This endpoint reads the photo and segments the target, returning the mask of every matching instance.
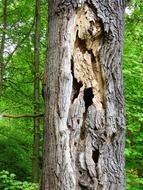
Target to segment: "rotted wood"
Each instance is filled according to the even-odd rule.
[[[125,124],[124,115],[124,103],[121,64],[123,34],[123,18],[125,2],[121,0],[101,1],[92,0],[84,1],[75,1],[49,1],[49,30],[48,72],[46,84],[46,112],[45,121],[46,123],[44,135],[44,156],[42,184],[41,190],[81,190],[85,189],[96,190],[121,190],[125,189],[124,172],[124,155],[123,157],[124,147]]]

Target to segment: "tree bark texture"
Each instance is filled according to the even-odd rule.
[[[124,150],[125,126],[124,113],[124,103],[121,64],[123,40],[123,18],[125,3],[123,0],[110,0],[105,1],[101,0],[49,0],[49,30],[47,75],[45,100],[46,106],[45,120],[46,124],[44,134],[44,154],[42,184],[41,189],[46,190],[121,190],[125,189],[124,172],[124,158],[123,154]]]
[[[40,109],[40,75],[39,71],[40,59],[39,61],[40,53],[40,10],[41,0],[35,0],[35,31],[34,48],[34,61],[33,65],[34,71],[34,113],[35,115],[39,113]],[[32,181],[34,182],[38,182],[39,180],[39,143],[39,133],[40,121],[40,117],[35,117],[33,118],[34,136],[33,155],[32,168]]]

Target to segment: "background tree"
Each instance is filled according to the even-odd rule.
[[[39,70],[40,66],[40,16],[41,0],[36,0],[35,3],[35,30],[34,47],[34,61],[33,65],[34,71],[34,114],[38,114],[40,111],[40,74]],[[33,168],[32,172],[33,182],[38,182],[39,178],[39,134],[40,122],[40,118],[38,117],[34,117],[34,138],[33,162]]]
[[[0,40],[1,40],[0,43],[0,97],[2,93],[3,80],[4,72],[5,65],[4,61],[4,57],[5,41],[6,36],[7,22],[7,0],[3,0],[1,4],[2,4],[2,22],[3,20],[2,24],[2,28],[1,26],[2,30],[2,33],[0,37],[1,37]]]
[[[10,146],[5,143],[9,140],[3,142],[1,145],[2,148],[4,143],[7,148],[14,147],[18,147],[17,154],[15,153],[14,149],[11,148],[12,157],[17,159],[13,159],[15,163],[12,167],[8,158],[4,161],[4,157],[5,156],[1,157],[0,170],[5,169],[15,173],[19,179],[30,179],[32,174],[32,163],[33,157],[32,152],[34,132],[33,127],[33,121],[38,115],[42,116],[41,112],[43,112],[43,100],[41,94],[41,83],[39,86],[39,113],[33,113],[33,107],[35,104],[34,95],[34,68],[33,66],[34,58],[35,18],[35,2],[32,0],[29,1],[27,0],[20,2],[16,0],[12,1],[7,0],[7,28],[5,31],[5,45],[4,54],[5,70],[3,80],[3,93],[0,100],[0,111],[2,118],[0,122],[1,134],[3,137],[9,139],[9,133],[13,134],[13,142],[17,143]],[[40,43],[41,47],[41,51],[39,54],[39,61],[40,59],[38,78],[40,84],[41,82],[43,68],[45,57],[45,37],[47,21],[46,17],[47,11],[47,5],[45,0],[43,0],[41,4],[41,12],[42,16],[41,23],[41,38]],[[41,165],[41,161],[42,153],[41,149],[42,141],[42,137],[43,119],[40,119],[39,134],[39,154],[37,155],[39,164]],[[25,159],[25,163],[27,161],[27,165],[25,164],[22,171],[22,164],[16,157],[20,155]],[[1,29],[3,26],[3,6],[0,6],[0,17]],[[21,140],[23,143],[19,142],[19,137],[18,139],[16,133],[20,134]],[[26,142],[24,147],[25,137],[27,135],[29,146]],[[38,168],[38,172],[40,175],[40,168]],[[23,177],[20,172],[23,171]],[[12,130],[8,130],[9,127]],[[23,153],[27,151],[27,154]],[[2,0],[0,2],[2,5]],[[35,58],[36,62],[38,60]],[[25,151],[22,151],[23,148]]]
[[[123,17],[125,5],[124,1],[75,1],[57,1],[49,0],[49,27],[47,72],[46,95],[46,114],[45,119],[46,125],[44,133],[44,159],[42,185],[42,190],[69,189],[125,189],[124,174],[124,137],[125,133],[124,110],[124,104],[121,68],[121,61],[123,38]]]

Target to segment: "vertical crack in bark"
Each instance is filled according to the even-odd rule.
[[[78,96],[80,92],[80,89],[83,85],[81,81],[78,82],[74,75],[74,69],[73,60],[71,60],[71,71],[73,79],[73,85],[72,90],[73,88],[72,93],[72,98],[71,99],[73,104],[74,101]]]
[[[83,115],[83,121],[80,132],[80,140],[84,142],[85,141],[86,133],[85,125],[86,117],[86,112],[84,112]]]
[[[79,31],[77,30],[75,44],[75,48],[79,48],[82,53],[84,54],[87,50],[86,44],[86,40],[84,39],[79,38],[79,33],[78,35]]]
[[[89,106],[92,105],[93,101],[93,98],[94,96],[92,88],[88,88],[84,90],[84,95],[85,109],[87,113],[87,111]]]
[[[99,150],[95,148],[92,152],[92,157],[96,165],[98,162],[99,154]]]

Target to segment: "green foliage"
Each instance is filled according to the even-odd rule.
[[[5,41],[4,62],[5,67],[4,70],[4,78],[2,95],[0,98],[0,114],[6,113],[16,115],[33,113],[33,109],[34,101],[33,97],[34,85],[34,70],[33,66],[34,52],[34,46],[35,14],[35,1],[31,0],[14,0],[8,1],[7,10],[7,26],[5,31],[6,35]],[[16,119],[0,118],[0,170],[7,170],[11,173],[15,173],[18,179],[23,180],[31,180],[32,169],[33,149],[33,118],[25,119]],[[46,41],[47,15],[47,0],[41,0],[41,36],[40,43],[41,41],[40,58],[40,71],[38,75],[41,80],[44,66],[45,58]],[[43,121],[42,119],[39,132],[40,140],[40,148],[39,146],[40,154],[40,163],[41,165],[42,147],[42,129]],[[0,0],[0,26],[1,32],[3,29],[3,7],[2,2],[5,2]],[[43,100],[40,96],[40,102],[38,102],[40,106],[40,112],[43,112]],[[2,36],[0,34],[0,44],[2,40]]]
[[[13,172],[17,175],[19,179],[29,179],[31,175],[32,165],[31,161],[32,159],[32,144],[33,138],[31,134],[31,132],[25,130],[21,130],[21,128],[12,126],[12,124],[9,120],[9,125],[7,121],[4,126],[4,121],[0,121],[0,169],[3,170],[7,170],[11,172],[12,173]]]
[[[127,190],[143,190],[143,153],[142,149],[143,141],[143,32],[142,34],[143,28],[143,1],[134,1],[128,9],[132,10],[130,15],[126,15],[125,35],[124,52],[124,70],[123,68],[125,87],[126,109],[127,130],[126,137],[126,148],[125,152],[126,158],[126,168],[127,186]]]
[[[131,170],[127,169],[127,182],[126,180],[127,185],[126,190],[142,190],[143,184],[143,178],[139,177],[137,173],[136,168],[135,170],[131,169],[129,169]]]
[[[28,183],[30,182],[24,181],[24,182],[16,180],[16,175],[12,173],[7,172],[9,171],[4,171],[4,170],[0,172],[0,189],[3,190],[38,190],[38,185],[33,183]]]

